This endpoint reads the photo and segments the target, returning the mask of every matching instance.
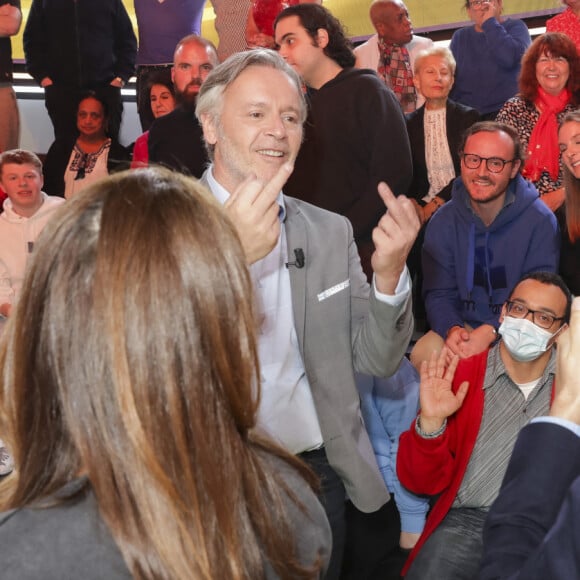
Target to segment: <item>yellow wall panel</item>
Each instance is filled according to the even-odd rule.
[[[414,28],[426,28],[456,24],[468,20],[461,0],[406,0],[406,4],[409,9]],[[350,37],[358,37],[368,35],[374,32],[368,18],[368,10],[372,0],[325,0],[325,4],[344,24]],[[556,11],[561,5],[559,0],[504,0],[504,13],[509,14],[517,14],[552,11]],[[213,23],[214,19],[213,10],[208,0],[204,13],[202,27],[202,34],[217,43],[218,39]],[[13,55],[15,59],[23,59],[21,33],[13,39]],[[133,0],[123,0],[135,27],[136,27]],[[23,29],[32,0],[21,0],[23,16]],[[97,2],[100,0],[88,0]]]

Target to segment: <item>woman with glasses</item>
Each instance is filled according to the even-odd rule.
[[[498,115],[497,120],[511,126],[517,130],[527,157],[521,174],[536,186],[542,199],[551,210],[555,210],[564,202],[564,190],[562,186],[562,172],[558,144],[558,124],[566,114],[578,107],[580,83],[580,63],[575,45],[566,35],[559,33],[548,33],[535,39],[522,60],[522,70],[520,78],[520,93],[505,103]]]
[[[527,26],[520,20],[502,17],[503,0],[465,0],[464,6],[474,25],[457,30],[451,39],[450,48],[457,62],[457,69],[454,87],[450,95],[453,100],[478,110],[484,120],[493,120],[503,103],[517,93],[517,80],[520,69],[521,58],[531,41]]]
[[[147,168],[123,173],[101,180],[67,203],[39,239],[20,298],[0,347],[0,422],[14,456],[16,468],[0,485],[0,509],[13,511],[0,514],[0,555],[3,580],[81,578],[85,580],[172,580],[313,579],[321,577],[330,557],[331,533],[325,514],[312,489],[313,476],[303,463],[260,433],[256,425],[261,385],[251,276],[235,227],[209,193],[192,180],[168,170]]]
[[[77,124],[78,136],[74,141],[66,138],[56,140],[48,151],[44,165],[44,189],[48,194],[63,196],[68,199],[97,180],[114,172],[128,167],[130,159],[129,151],[108,136],[108,106],[94,91],[89,91],[80,98],[77,110]]]
[[[575,296],[580,296],[580,141],[580,110],[566,114],[560,127],[558,137],[563,167],[563,181],[565,193],[565,201],[555,212],[560,227],[561,237],[561,243],[559,273]]]

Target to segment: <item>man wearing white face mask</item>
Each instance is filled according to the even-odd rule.
[[[532,418],[547,414],[551,400],[555,369],[555,339],[567,327],[571,306],[571,294],[559,276],[544,271],[525,275],[516,286],[502,308],[499,332],[501,339],[489,349],[461,362],[456,354],[452,358],[446,349],[421,364],[420,413],[410,429],[400,437],[397,471],[401,484],[416,494],[439,496],[428,518],[422,535],[407,563],[405,579],[440,578],[448,580],[477,578],[482,549],[482,528],[490,507],[497,496],[518,433]]]

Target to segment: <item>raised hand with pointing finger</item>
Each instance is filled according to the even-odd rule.
[[[382,182],[378,185],[378,192],[385,204],[387,211],[379,222],[372,235],[375,248],[371,261],[375,277],[376,290],[385,294],[394,294],[396,288],[401,275],[405,267],[406,260],[420,228],[420,222],[413,204],[409,199],[404,196],[395,197],[388,185]]]

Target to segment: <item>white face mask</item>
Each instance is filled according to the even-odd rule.
[[[512,357],[519,362],[527,362],[532,361],[540,357],[548,348],[549,341],[559,333],[565,327],[563,326],[553,334],[541,328],[526,318],[520,319],[508,316],[505,316],[503,321],[500,326],[498,332],[501,336],[502,340]]]

